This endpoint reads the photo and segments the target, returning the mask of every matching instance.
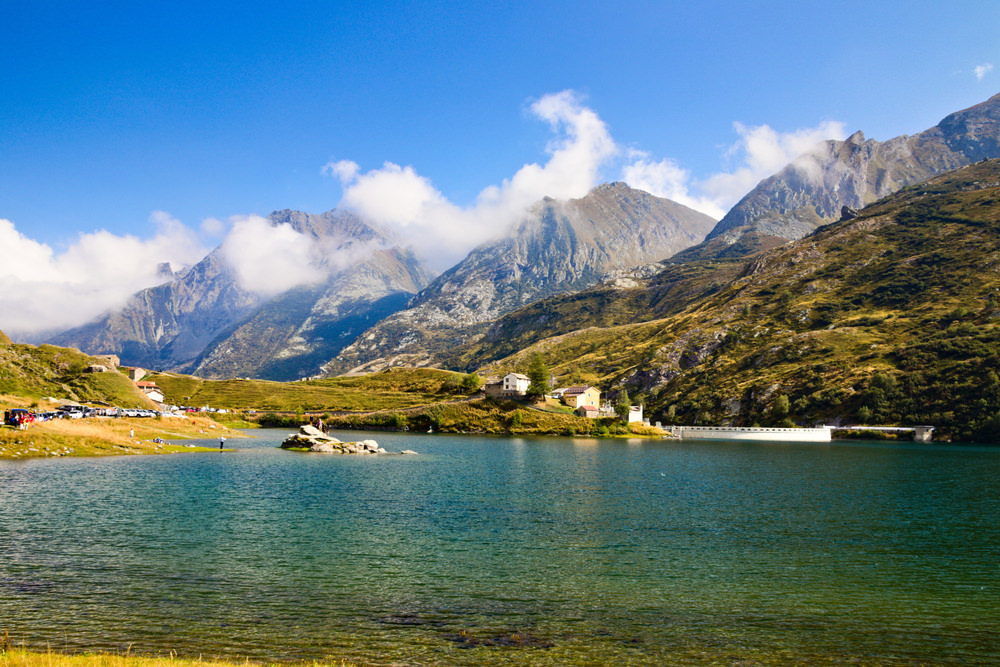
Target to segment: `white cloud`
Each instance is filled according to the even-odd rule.
[[[194,234],[180,222],[165,213],[157,211],[152,214],[149,221],[156,231],[152,238],[142,239],[132,235],[118,236],[102,230],[81,235],[64,251],[57,253],[49,246],[35,241],[18,232],[12,221],[0,219],[0,329],[16,338],[26,338],[79,325],[124,302],[132,293],[162,282],[159,265],[168,262],[175,270],[197,261],[206,253]]]
[[[640,151],[631,151],[629,162],[623,167],[621,179],[633,187],[661,197],[667,198],[718,219],[724,215],[727,209],[712,199],[705,196],[698,196],[691,193],[692,179],[689,171],[679,166],[674,160],[666,159],[655,161],[647,153]]]
[[[266,296],[276,295],[298,285],[316,282],[323,278],[326,273],[318,266],[319,258],[315,241],[298,232],[286,223],[272,225],[263,217],[251,215],[231,218],[231,228],[221,247],[223,257],[233,269],[242,287]]]
[[[816,127],[780,133],[767,125],[748,127],[740,123],[734,123],[734,128],[741,138],[727,150],[727,156],[736,160],[740,165],[733,170],[712,175],[700,184],[703,191],[714,201],[727,210],[763,179],[777,172],[801,156],[815,150],[824,140],[845,138],[844,124],[828,120]]]
[[[723,157],[734,166],[699,180],[693,178],[689,172],[670,159],[655,161],[645,152],[632,150],[622,172],[624,180],[632,186],[662,197],[666,197],[717,218],[721,218],[728,210],[763,179],[779,171],[794,161],[807,173],[813,165],[808,159],[802,159],[817,149],[823,141],[830,139],[843,139],[845,135],[844,124],[827,120],[816,127],[780,133],[767,125],[749,127],[737,122],[733,127],[740,138],[725,151]]]
[[[974,70],[975,75],[978,81],[982,81],[988,72],[989,73],[993,68],[993,63],[985,63],[975,67]]]
[[[446,204],[445,198],[425,178],[418,175],[411,166],[402,167],[387,161],[381,169],[371,171],[357,176],[358,169],[341,171],[341,181],[351,183],[344,194],[342,204],[361,212],[378,224],[398,225],[402,227],[422,224],[427,211]]]
[[[583,196],[598,183],[601,169],[619,151],[606,126],[596,113],[583,105],[574,92],[564,91],[542,97],[529,106],[533,115],[549,124],[557,137],[547,146],[548,162],[526,164],[501,184],[483,188],[472,207],[459,207],[450,202],[411,166],[402,167],[387,161],[381,168],[362,173],[354,162],[343,160],[326,165],[322,172],[339,178],[344,188],[342,204],[377,222],[393,227],[436,269],[446,269],[479,243],[500,235],[524,217],[526,208],[545,196],[562,199]]]
[[[360,166],[355,162],[347,160],[341,160],[341,161],[329,163],[322,168],[321,173],[333,176],[343,181],[349,181],[353,180],[360,170]]]

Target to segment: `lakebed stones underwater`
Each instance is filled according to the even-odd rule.
[[[390,454],[384,448],[380,447],[375,440],[365,440],[353,442],[343,442],[336,438],[325,434],[315,427],[308,425],[302,425],[297,433],[290,435],[282,441],[281,448],[321,453],[373,455],[374,454]],[[411,450],[404,450],[399,454],[417,454]]]

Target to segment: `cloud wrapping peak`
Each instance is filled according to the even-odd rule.
[[[224,259],[234,271],[241,286],[250,291],[266,296],[274,296],[298,285],[318,282],[325,274],[316,264],[313,242],[286,223],[271,225],[267,219],[255,215],[237,216],[231,219],[231,228],[220,248]]]
[[[655,161],[646,152],[635,150],[629,152],[629,160],[622,170],[623,179],[634,187],[645,190],[655,195],[668,198],[719,219],[736,203],[762,180],[794,162],[810,174],[814,165],[809,159],[825,140],[842,139],[846,136],[844,123],[826,120],[815,127],[780,133],[767,125],[750,127],[738,122],[734,123],[734,129],[740,138],[725,151],[724,156],[732,166],[700,181],[693,179],[689,172],[670,159]]]
[[[594,111],[585,107],[571,90],[542,97],[530,106],[531,114],[549,124],[557,136],[546,148],[549,158],[545,164],[527,163],[501,185],[483,188],[472,206],[462,208],[451,203],[411,166],[402,167],[387,161],[381,168],[362,173],[354,162],[343,160],[327,164],[322,171],[339,179],[344,187],[342,204],[375,221],[397,229],[434,268],[441,270],[450,266],[478,244],[500,235],[524,218],[526,208],[543,197],[566,198],[581,197],[597,184],[601,168],[619,151],[605,124]]]
[[[781,133],[766,125],[733,124],[739,139],[723,154],[730,167],[700,180],[670,158],[657,159],[644,151],[619,147],[600,115],[583,104],[579,95],[569,90],[543,96],[529,105],[530,114],[550,127],[554,136],[545,149],[547,160],[525,164],[501,183],[484,187],[470,206],[454,205],[413,167],[388,162],[367,172],[350,159],[328,163],[321,172],[339,180],[343,187],[342,206],[356,210],[361,216],[395,231],[435,270],[445,270],[482,242],[499,237],[527,218],[529,206],[546,196],[561,199],[580,198],[602,181],[619,179],[655,195],[665,197],[718,218],[761,180],[816,148],[822,140],[844,137],[843,124],[829,121],[812,128]],[[64,251],[58,252],[19,233],[12,222],[0,219],[0,329],[19,339],[80,325],[107,310],[121,306],[131,294],[162,281],[157,265],[167,261],[175,268],[197,262],[205,253],[196,233],[162,211],[149,217],[156,234],[147,240],[100,231],[81,235]],[[209,218],[200,224],[201,235],[223,239],[220,250],[244,288],[267,296],[325,279],[331,272],[366,260],[378,246],[336,239],[317,239],[303,235],[286,224],[273,225],[259,215],[235,216],[224,222]],[[985,63],[975,70],[981,79],[993,66]],[[796,162],[808,172],[808,158]]]
[[[700,184],[707,196],[727,210],[765,178],[777,172],[803,155],[811,154],[826,140],[834,139],[841,140],[846,136],[844,123],[832,121],[825,121],[816,127],[780,133],[767,125],[748,127],[740,123],[734,123],[734,129],[741,138],[727,150],[727,156],[738,160],[742,164],[733,170],[713,175]]]
[[[384,245],[379,241],[360,242],[355,239],[332,237],[317,238],[299,232],[287,223],[272,224],[268,219],[255,215],[231,217],[229,221],[230,228],[220,247],[222,258],[234,272],[241,287],[266,297],[274,296],[296,287],[320,283],[334,273],[365,261]]]
[[[118,236],[102,230],[81,235],[65,251],[57,253],[49,246],[30,239],[18,232],[13,222],[0,218],[0,329],[18,339],[77,326],[96,317],[107,310],[121,306],[135,292],[162,282],[159,265],[167,262],[175,269],[197,262],[205,253],[196,236],[185,226],[165,213],[157,211],[150,216],[150,222],[156,230],[155,237],[144,240],[130,235]]]

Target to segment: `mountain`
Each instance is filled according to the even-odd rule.
[[[860,131],[843,141],[827,141],[800,157],[776,174],[762,181],[728,212],[702,243],[675,258],[678,262],[709,258],[743,256],[805,236],[819,226],[840,218],[844,207],[859,209],[908,185],[986,158],[1000,158],[1000,97],[1000,93],[985,102],[947,116],[936,126],[913,136],[899,136],[884,142],[868,139]]]
[[[576,329],[539,340],[512,355],[478,368],[485,375],[523,367],[535,353],[541,353],[561,384],[593,383],[612,393],[622,388],[643,399],[654,421],[691,424],[779,425],[824,423],[929,424],[938,427],[936,437],[1000,441],[1000,162],[989,159],[906,188],[860,211],[857,217],[823,226],[807,237],[737,262],[693,261],[682,270],[676,265],[645,283],[621,290],[618,300],[608,286],[578,295],[540,303],[506,317],[505,331],[518,332],[517,323],[547,311],[556,319],[574,322]],[[643,317],[643,308],[669,289],[674,292],[658,313]]]
[[[348,270],[335,275],[321,285],[296,288],[268,301],[249,317],[210,345],[194,364],[194,374],[208,378],[250,376],[278,380],[294,379],[317,374],[323,364],[378,321],[405,307],[417,291],[429,281],[429,275],[411,253],[392,248],[378,250]]]
[[[236,276],[224,259],[221,248],[217,248],[196,265],[174,280],[141,291],[132,296],[121,309],[107,313],[91,322],[52,337],[50,342],[57,345],[74,347],[92,354],[116,354],[128,365],[169,369],[186,368],[217,335],[249,314],[263,302],[262,298],[240,287]]]
[[[318,216],[287,210],[272,213],[267,220],[271,226],[285,225],[314,242],[325,279],[315,284],[297,287],[269,299],[243,287],[220,246],[178,278],[135,294],[123,308],[52,339],[56,344],[73,346],[91,353],[119,354],[124,364],[199,373],[209,378],[241,375],[286,380],[316,373],[320,364],[354,338],[350,332],[368,327],[372,322],[404,306],[408,299],[429,281],[429,274],[408,250],[397,247],[392,236],[346,211],[331,211]]]
[[[716,292],[744,269],[745,262],[738,260],[724,261],[697,261],[686,263],[655,265],[661,270],[651,275],[648,271],[622,272],[612,279],[582,291],[544,299],[509,313],[491,323],[481,337],[464,345],[453,347],[441,360],[441,367],[471,371],[511,355],[540,341],[586,329],[614,327],[634,323],[662,319],[680,312],[689,305]],[[576,373],[577,384],[597,382],[599,377]]]
[[[478,339],[493,320],[522,306],[553,295],[579,291],[601,281],[617,270],[656,262],[700,241],[715,223],[713,219],[674,202],[633,189],[621,182],[598,186],[583,198],[564,201],[547,198],[533,206],[507,236],[474,249],[465,259],[437,278],[412,301],[410,306],[373,326],[323,368],[327,374],[368,371],[395,365],[425,366],[433,364],[460,344]]]

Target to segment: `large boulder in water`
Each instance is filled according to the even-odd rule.
[[[336,438],[324,434],[318,429],[309,425],[300,426],[299,432],[288,436],[281,444],[282,448],[306,449],[310,452],[347,454],[360,454],[364,455],[386,453],[375,440],[367,440],[356,442],[342,442]]]

